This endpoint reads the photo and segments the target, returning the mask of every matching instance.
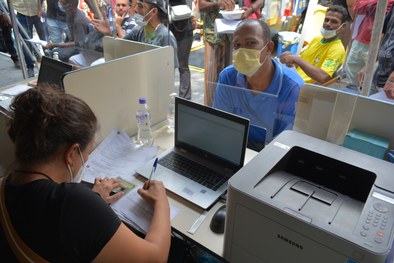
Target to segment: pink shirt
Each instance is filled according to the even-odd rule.
[[[365,15],[364,19],[360,25],[357,36],[356,35],[356,40],[362,43],[369,45],[373,28],[374,21],[376,8],[377,6],[377,0],[360,0],[360,1],[356,3],[354,7],[354,11],[356,15]],[[389,0],[386,11],[386,13],[390,10],[392,3],[393,5],[394,0]]]

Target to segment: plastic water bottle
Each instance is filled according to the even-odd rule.
[[[60,61],[59,57],[59,53],[57,52],[53,52],[53,59]]]
[[[168,127],[171,131],[173,131],[175,126],[175,98],[177,95],[177,93],[172,93],[169,95],[170,99],[167,115]]]
[[[146,145],[152,145],[153,143],[153,137],[151,127],[151,117],[148,105],[147,106],[147,101],[145,97],[141,97],[139,100],[139,104],[138,109],[136,113],[136,116],[138,128],[137,141],[139,144]]]

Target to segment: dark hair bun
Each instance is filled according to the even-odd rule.
[[[32,88],[16,96],[10,107],[12,119],[9,122],[9,128],[8,133],[14,143],[15,142],[17,159],[22,162],[44,160],[54,154],[61,145],[66,144],[79,143],[83,149],[94,136],[97,126],[97,120],[93,113],[86,103],[72,95],[66,94],[48,85],[45,85],[40,87]]]

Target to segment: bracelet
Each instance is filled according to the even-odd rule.
[[[250,6],[251,10],[252,8],[252,13],[255,13],[255,8],[254,10],[253,6]]]

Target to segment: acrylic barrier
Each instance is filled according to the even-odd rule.
[[[394,104],[352,93],[310,84],[306,84],[301,87],[298,97],[285,96],[279,92],[278,94],[255,92],[248,89],[209,82],[208,89],[212,95],[213,107],[248,118],[254,131],[252,125],[266,130],[266,144],[283,131],[292,129],[317,138],[363,152],[382,159],[386,159],[387,150],[393,149],[394,135],[394,123],[387,118],[394,115]],[[248,136],[253,139],[253,133]]]
[[[132,55],[159,48],[158,46],[152,45],[147,44],[124,39],[105,36],[103,39],[103,43],[104,57],[105,61],[108,61],[121,58]]]
[[[173,93],[175,89],[174,78],[174,54],[173,47],[159,47],[132,55],[117,59],[98,65],[67,73],[63,80],[65,92],[72,94],[84,100],[92,109],[98,118],[101,127],[98,142],[104,138],[114,129],[124,131],[131,135],[137,133],[137,125],[135,115],[140,97],[146,97],[151,112],[152,124],[158,123],[166,119],[170,97],[169,94]],[[135,43],[129,42],[130,46]]]
[[[274,93],[264,92],[258,92],[243,88],[210,82],[208,86],[211,94],[213,94],[213,107],[231,113],[250,119],[250,130],[249,134],[248,147],[254,149],[261,150],[261,144],[269,143],[271,140],[284,130],[292,129],[295,113],[297,97],[284,101],[278,92]]]
[[[363,142],[373,146],[382,147],[382,143],[391,150],[394,144],[394,122],[390,121],[388,116],[393,116],[394,112],[394,104],[389,102],[375,99],[356,94],[311,84],[306,84],[301,88],[297,105],[296,114],[293,129],[308,135],[334,143],[339,145],[343,145],[347,137],[352,131],[356,131],[357,136],[364,137],[365,133],[371,138],[360,138]]]

